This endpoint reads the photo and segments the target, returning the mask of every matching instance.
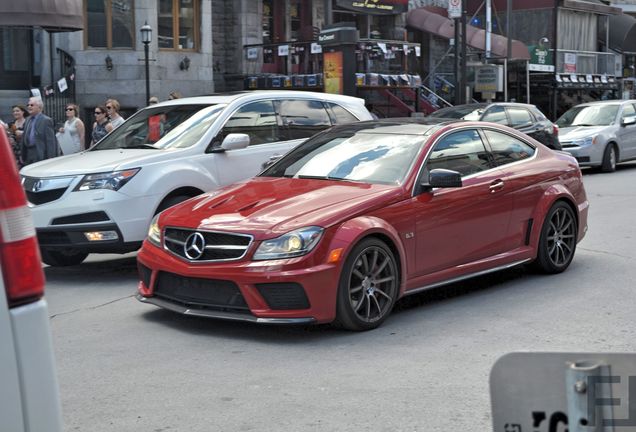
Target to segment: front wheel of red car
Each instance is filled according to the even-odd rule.
[[[393,253],[384,242],[374,238],[367,238],[355,246],[345,262],[340,279],[338,291],[336,324],[346,329],[357,331],[369,330],[378,327],[387,317],[390,313],[396,300],[399,286],[399,275],[397,262]]]
[[[571,262],[575,253],[577,238],[577,221],[574,213],[570,206],[563,202],[559,201],[553,205],[547,215],[543,225],[539,242],[538,256],[535,265],[540,271],[551,274],[560,273],[567,269]]]

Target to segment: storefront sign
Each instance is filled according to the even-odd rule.
[[[476,68],[475,73],[475,92],[488,93],[494,93],[499,91],[503,91],[503,67],[498,65],[484,65]]]
[[[344,26],[338,23],[323,27],[318,36],[318,41],[322,46],[349,44],[354,44],[358,42],[359,38],[358,30],[354,27]]]
[[[280,45],[278,48],[278,56],[288,56],[289,54],[289,45]]]
[[[258,48],[253,47],[247,49],[247,59],[250,60],[254,60],[258,59]]]
[[[531,58],[529,64],[529,70],[532,71],[550,72],[554,72],[554,67],[553,58],[552,54],[547,47],[540,45],[530,45],[528,48]]]
[[[368,14],[374,14],[381,15],[405,13],[408,11],[408,0],[336,0],[336,5],[344,9],[351,10]]]
[[[316,43],[311,43],[311,53],[314,54],[322,53],[322,47],[320,44]]]

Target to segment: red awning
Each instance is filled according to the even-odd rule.
[[[448,39],[454,38],[455,32],[454,25],[454,21],[436,12],[440,12],[447,13],[444,8],[424,7],[410,10],[407,14],[407,25],[411,28],[434,34],[441,37]],[[485,51],[485,43],[486,31],[473,26],[467,25],[466,28],[467,37],[466,42],[468,46]],[[508,38],[497,34],[491,33],[491,53],[495,57],[507,58],[507,48]],[[523,42],[513,39],[511,46],[511,60],[530,60],[530,55],[527,47]]]
[[[2,0],[0,3],[0,27],[30,27],[43,28],[50,32],[69,31],[73,31],[82,30],[84,26],[82,4],[82,0]]]

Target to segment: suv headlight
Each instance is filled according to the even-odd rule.
[[[115,191],[119,190],[122,187],[135,175],[140,171],[140,168],[118,171],[107,173],[91,174],[84,176],[78,185],[75,189],[77,191],[82,191],[100,189],[109,189]]]
[[[304,255],[310,252],[316,246],[320,239],[324,230],[316,226],[310,226],[287,233],[277,238],[263,241],[255,253],[253,259],[256,260],[264,260],[290,258]]]
[[[152,220],[149,227],[148,231],[147,238],[151,243],[157,246],[161,246],[161,230],[158,223],[159,215],[158,213]]]

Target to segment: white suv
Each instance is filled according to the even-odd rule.
[[[362,99],[331,94],[293,91],[255,91],[173,100],[142,109],[89,150],[77,154],[46,160],[24,167],[21,171],[23,185],[32,209],[43,261],[52,266],[76,265],[82,262],[89,253],[125,253],[139,248],[153,216],[162,210],[201,193],[254,176],[270,161],[282,155],[315,133],[333,125],[373,119]]]
[[[0,429],[4,431],[27,432],[62,432],[62,421],[58,386],[56,378],[47,304],[43,296],[45,280],[39,255],[35,232],[24,193],[20,185],[16,164],[4,130],[0,125]]]

